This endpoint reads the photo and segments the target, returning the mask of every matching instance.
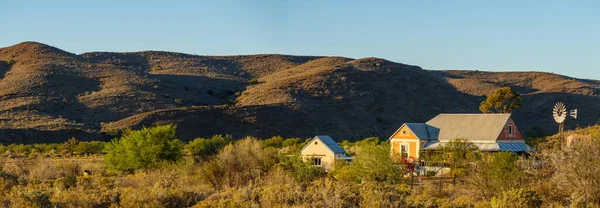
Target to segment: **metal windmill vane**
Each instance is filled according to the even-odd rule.
[[[559,127],[559,133],[563,133],[564,129],[564,121],[566,120],[567,114],[575,119],[577,119],[577,113],[578,113],[577,109],[572,110],[567,113],[567,109],[565,105],[561,102],[559,102],[554,105],[553,112],[553,116],[554,120],[558,123]]]

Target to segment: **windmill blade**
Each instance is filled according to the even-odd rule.
[[[559,102],[557,103],[556,103],[553,109],[553,117],[556,122],[560,124],[561,123],[563,123],[566,118],[567,114],[566,106],[563,103]]]

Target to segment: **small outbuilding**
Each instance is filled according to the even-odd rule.
[[[347,162],[352,159],[341,146],[338,145],[330,136],[324,135],[319,135],[310,140],[301,150],[301,154],[304,160],[312,163],[313,165],[322,167],[327,171],[331,171],[335,169],[335,164],[336,160],[344,160]]]

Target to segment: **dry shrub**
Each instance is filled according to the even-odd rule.
[[[121,206],[126,207],[152,207],[161,205],[169,207],[188,207],[195,204],[206,196],[210,190],[208,186],[204,185],[196,176],[197,172],[193,166],[177,165],[168,165],[159,169],[143,171],[139,171],[134,174],[125,176],[118,186],[123,188],[118,189],[121,195]]]
[[[270,207],[285,206],[289,206],[300,203],[302,199],[299,199],[303,194],[300,186],[295,180],[292,176],[286,173],[282,169],[278,168],[270,172],[264,179],[260,181],[260,199],[259,199],[261,206]]]
[[[410,192],[409,188],[404,185],[393,185],[385,183],[371,182],[366,182],[361,185],[360,191],[360,195],[361,199],[360,204],[361,207],[399,207],[406,206],[405,198]]]
[[[207,207],[260,207],[258,200],[259,198],[258,193],[254,191],[254,187],[252,183],[247,186],[235,188],[227,188],[219,192],[213,194],[208,197],[203,201],[200,202],[193,206],[194,208]]]

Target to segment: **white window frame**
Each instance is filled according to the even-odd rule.
[[[514,136],[514,129],[513,125],[508,125],[507,132],[508,130],[508,136],[510,137]]]
[[[312,157],[312,159],[313,165],[317,166],[321,166],[322,164],[322,157]]]
[[[407,143],[400,143],[400,157],[406,159],[408,159],[410,156],[410,145]],[[406,157],[403,156],[403,151],[404,149],[406,153]],[[405,149],[403,148],[404,146],[405,148]]]

